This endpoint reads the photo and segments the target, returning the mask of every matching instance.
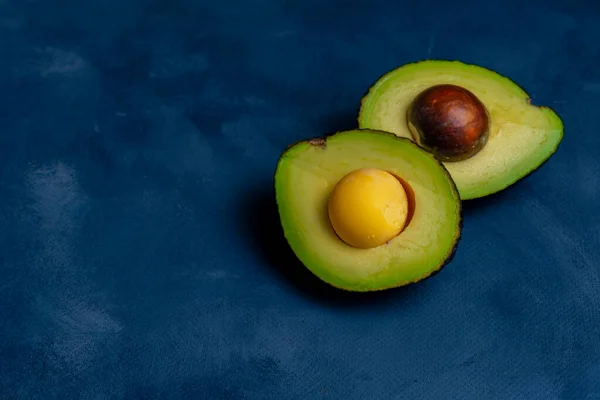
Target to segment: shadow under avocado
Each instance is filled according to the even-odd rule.
[[[502,190],[492,194],[482,197],[463,201],[462,204],[463,214],[463,218],[470,218],[470,216],[474,216],[483,213],[489,213],[492,208],[504,202],[511,202],[515,203],[516,199],[520,197],[523,190],[527,190],[527,176],[512,185]]]
[[[318,125],[321,130],[316,136],[330,136],[337,132],[358,129],[358,122],[357,118],[358,114],[358,110],[352,110],[350,111],[340,112],[322,117],[323,118],[318,119]]]
[[[416,290],[426,291],[424,283],[415,284],[381,291],[367,292],[351,292],[336,288],[322,281],[300,262],[293,252],[284,236],[276,204],[274,188],[267,184],[263,189],[254,191],[244,196],[244,223],[247,230],[246,235],[254,242],[254,246],[266,265],[273,273],[278,275],[306,296],[313,300],[338,306],[351,306],[368,305],[374,302],[398,301],[400,296],[408,297],[414,294]]]

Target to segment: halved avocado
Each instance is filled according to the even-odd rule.
[[[551,108],[532,105],[528,94],[519,86],[509,79],[481,66],[467,64],[457,61],[429,60],[404,65],[387,73],[377,80],[362,100],[358,121],[360,127],[392,132],[398,136],[415,139],[409,128],[407,114],[416,97],[433,86],[450,84],[466,89],[476,96],[486,108],[489,118],[489,129],[487,143],[472,157],[458,161],[443,161],[456,184],[462,200],[486,196],[508,187],[538,168],[555,153],[563,137],[563,122]]]
[[[385,132],[363,129],[335,133],[325,139],[315,139],[297,142],[289,147],[280,157],[274,177],[277,203],[284,234],[293,251],[302,263],[319,278],[332,286],[349,291],[373,291],[396,287],[419,281],[438,271],[452,259],[460,239],[462,225],[461,204],[457,189],[448,172],[437,159],[410,140]],[[382,245],[365,249],[350,246],[340,239],[333,228],[328,215],[328,200],[335,186],[346,175],[362,168],[383,170],[398,178],[406,190],[411,208],[409,219],[401,233]]]

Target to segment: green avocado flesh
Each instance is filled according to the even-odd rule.
[[[457,189],[448,172],[434,157],[410,140],[398,137],[390,133],[359,129],[337,133],[325,139],[316,139],[299,142],[289,147],[280,157],[275,174],[276,199],[284,234],[296,256],[315,275],[332,286],[351,291],[374,291],[400,286],[418,281],[429,276],[440,269],[451,260],[461,235],[461,205]],[[351,171],[365,167],[382,169],[389,172],[408,184],[414,193],[414,208],[412,218],[403,232],[384,245],[369,249],[360,249],[349,246],[339,239],[330,225],[327,206],[329,196],[338,181]]]
[[[472,157],[462,161],[444,163],[456,184],[462,200],[486,196],[504,189],[524,177],[544,163],[556,150],[563,137],[563,123],[557,114],[549,108],[531,105],[529,95],[511,80],[483,67],[452,61],[431,60],[404,65],[382,76],[371,88],[362,101],[358,120],[360,128],[367,128],[391,132],[401,137],[412,138],[407,123],[407,110],[412,101],[420,92],[433,85],[449,83],[465,88],[477,96],[488,110],[490,121],[488,142],[483,149]]]

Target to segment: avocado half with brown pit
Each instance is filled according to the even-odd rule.
[[[359,127],[387,131],[412,140],[435,155],[447,168],[456,184],[462,200],[487,196],[510,186],[538,168],[555,153],[563,137],[564,126],[559,116],[551,108],[532,105],[528,94],[513,81],[489,69],[456,61],[431,60],[404,65],[383,75],[369,90],[368,94],[363,98],[359,115]]]
[[[324,139],[305,140],[291,145],[280,157],[274,178],[279,215],[285,236],[295,254],[310,271],[323,281],[338,288],[351,291],[376,291],[417,282],[437,272],[452,259],[460,239],[462,226],[461,203],[457,189],[447,170],[438,159],[409,139],[398,137],[390,133],[366,129],[358,129],[336,133]]]

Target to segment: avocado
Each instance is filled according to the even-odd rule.
[[[313,274],[330,285],[344,290],[361,292],[382,290],[417,282],[442,269],[453,257],[461,236],[462,222],[462,209],[459,193],[448,171],[438,159],[409,139],[399,137],[391,133],[368,129],[355,129],[335,133],[327,137],[304,140],[291,144],[280,156],[274,176],[277,206],[284,235],[296,256]]]
[[[486,68],[458,61],[428,60],[404,65],[386,73],[377,80],[362,99],[358,120],[359,127],[391,132],[401,137],[409,138],[437,157],[448,170],[456,184],[462,201],[486,196],[507,188],[538,168],[555,153],[563,137],[563,121],[551,108],[532,105],[529,95],[519,86],[508,78]]]

